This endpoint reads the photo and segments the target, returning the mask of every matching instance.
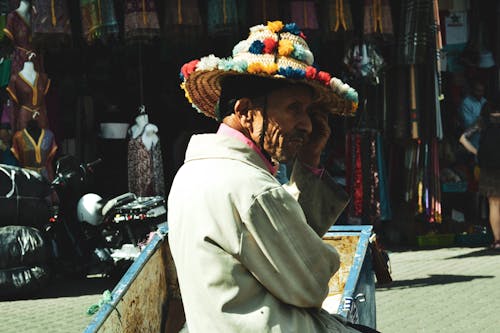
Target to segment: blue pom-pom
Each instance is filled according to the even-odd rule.
[[[289,66],[289,67],[284,68],[280,68],[277,73],[288,78],[295,79],[301,79],[305,77],[305,71],[301,69],[295,69]]]
[[[264,49],[264,43],[259,40],[255,40],[251,45],[249,49],[249,52],[255,54],[262,54]]]
[[[299,35],[301,31],[300,30],[296,23],[287,23],[283,29],[283,31],[289,32],[295,35]]]

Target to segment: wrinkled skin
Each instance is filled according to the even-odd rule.
[[[267,97],[267,125],[265,129],[263,148],[260,144],[264,123],[264,112],[262,103],[258,103],[247,98],[242,98],[235,103],[235,113],[224,119],[225,123],[241,131],[268,154],[275,163],[287,163],[297,158],[302,162],[313,167],[319,166],[321,152],[325,147],[330,135],[327,112],[319,105],[313,102],[311,92],[306,86],[296,85],[272,91]]]

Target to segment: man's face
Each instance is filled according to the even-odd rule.
[[[312,130],[312,124],[310,116],[310,109],[312,101],[311,91],[307,87],[301,86],[292,86],[271,92],[268,96],[267,101],[267,125],[264,140],[263,149],[276,161],[284,163],[291,161],[295,157],[302,146],[307,142]],[[262,121],[257,121],[256,124],[261,124],[258,133],[262,133]]]
[[[472,90],[472,95],[479,100],[484,96],[484,90],[485,90],[483,85],[479,84],[475,84]]]

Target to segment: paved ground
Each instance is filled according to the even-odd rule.
[[[390,252],[393,283],[383,287],[377,287],[376,296],[378,329],[384,333],[402,333],[461,332],[500,333],[500,251],[495,252],[481,248],[464,248],[454,247],[430,250],[407,250]],[[93,318],[85,313],[89,306],[99,302],[104,291],[113,288],[117,281],[106,279],[89,279],[54,283],[35,299],[28,300],[0,301],[0,333],[65,333],[82,332]]]

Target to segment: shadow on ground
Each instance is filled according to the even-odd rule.
[[[447,258],[445,259],[454,259],[469,258],[474,257],[491,256],[500,255],[500,250],[491,249],[487,248],[485,249],[484,247],[480,249],[479,250],[459,255]]]
[[[54,279],[50,280],[46,286],[39,287],[36,291],[10,295],[0,298],[0,301],[34,300],[39,299],[44,299],[66,297],[76,297],[81,296],[101,294],[106,290],[112,291],[115,286],[119,281],[119,277],[94,277],[90,278]]]
[[[468,282],[477,279],[493,278],[496,276],[484,275],[471,276],[463,275],[431,275],[427,278],[423,278],[404,280],[397,280],[385,285],[381,286],[376,286],[377,291],[400,289],[431,286],[432,285],[441,285],[453,283]]]

